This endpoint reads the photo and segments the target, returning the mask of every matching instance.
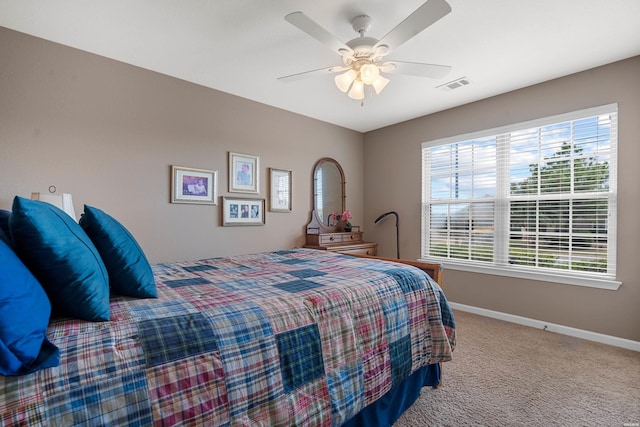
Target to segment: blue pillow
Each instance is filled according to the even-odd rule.
[[[6,376],[27,374],[36,370],[59,365],[60,359],[58,348],[49,342],[45,336],[51,310],[51,305],[44,291],[33,275],[23,264],[17,256],[7,245],[0,241],[0,375]]]
[[[54,311],[67,316],[92,321],[109,321],[110,314],[108,274],[98,252],[90,239],[78,224],[65,212],[49,203],[27,199],[16,196],[13,202],[12,214],[9,221],[9,225],[16,253],[39,281],[49,297]]]
[[[84,212],[81,217],[79,223],[94,244],[102,258],[107,270],[111,289],[116,293],[127,296],[143,298],[157,297],[155,281],[151,267],[143,251],[131,233],[120,223],[115,219],[101,210],[90,206],[84,205]]]
[[[11,211],[5,210],[0,210],[0,231],[2,231],[7,235],[9,235],[9,228],[8,224],[10,215],[11,215]]]
[[[12,240],[10,234],[8,223],[11,212],[6,210],[0,210],[0,240],[4,241],[9,247],[13,249],[13,245]]]
[[[5,244],[11,248],[13,247],[13,245],[9,235],[5,234],[5,233],[0,227],[0,241],[4,242]]]

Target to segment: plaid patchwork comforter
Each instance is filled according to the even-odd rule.
[[[409,266],[324,252],[300,249],[153,266],[159,299],[112,298],[110,322],[96,323],[73,320],[52,321],[47,337],[61,349],[61,365],[23,377],[0,377],[0,424],[57,426],[176,425],[234,426],[239,425],[340,425],[423,365],[450,360],[455,343],[454,317],[439,286],[421,271]]]

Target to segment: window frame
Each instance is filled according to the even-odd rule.
[[[422,143],[421,151],[422,165],[422,191],[421,260],[441,263],[445,268],[480,273],[612,290],[617,290],[622,283],[616,279],[617,205],[617,197],[618,105],[615,103],[532,120],[435,140]],[[564,122],[577,120],[611,113],[615,118],[615,127],[610,134],[610,151],[609,190],[606,197],[608,201],[609,219],[607,226],[607,259],[612,260],[613,266],[607,274],[564,270],[550,268],[523,266],[505,262],[505,256],[509,251],[509,203],[519,199],[510,194],[508,162],[497,162],[495,196],[464,199],[449,198],[447,203],[455,202],[493,202],[494,210],[494,218],[493,261],[476,261],[426,254],[430,246],[430,207],[439,201],[432,202],[430,197],[431,185],[431,176],[428,169],[426,154],[431,148],[493,137],[503,142],[496,142],[496,159],[501,155],[505,160],[504,150],[510,147],[509,134],[533,128],[541,128]],[[575,192],[559,199],[576,200]],[[537,196],[536,200],[544,200],[544,197]]]

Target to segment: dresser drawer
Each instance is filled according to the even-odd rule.
[[[327,233],[307,234],[306,239],[306,244],[309,246],[326,246],[346,244],[359,244],[363,243],[363,232],[359,231],[352,231],[350,232],[335,232]]]
[[[343,235],[339,233],[333,233],[329,234],[323,234],[319,236],[319,242],[320,246],[336,244],[342,243],[343,241]]]
[[[364,248],[346,249],[339,250],[338,252],[345,254],[363,255],[376,256],[377,254],[377,245],[373,246]]]
[[[371,242],[360,242],[352,244],[348,243],[344,243],[340,245],[330,246],[325,249],[333,252],[337,252],[345,254],[349,254],[366,255],[373,256],[377,255],[377,243]]]
[[[356,242],[362,242],[362,232],[348,232],[350,233],[346,233],[342,234],[342,239],[343,243]]]

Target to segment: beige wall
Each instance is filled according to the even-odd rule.
[[[358,222],[363,217],[363,135],[358,133],[101,57],[0,28],[0,209],[10,209],[14,194],[29,197],[32,191],[45,191],[53,184],[59,191],[72,193],[76,212],[79,217],[84,203],[103,209],[121,221],[134,234],[152,262],[173,261],[295,247],[304,243],[304,229],[311,212],[311,178],[314,162],[323,157],[333,157],[343,165],[347,179],[347,201]],[[265,227],[220,227],[220,206],[169,204],[170,164],[219,171],[219,195],[227,195],[228,151],[260,156],[260,197],[268,197],[267,167],[293,170],[293,213],[267,213]]]
[[[420,258],[421,196],[421,143],[427,141],[611,103],[619,103],[618,247],[618,280],[624,282],[618,291],[612,291],[456,271],[450,269],[445,271],[445,288],[449,299],[456,302],[634,340],[640,341],[640,223],[639,219],[640,204],[640,56],[630,59],[409,121],[365,134],[365,192],[366,224],[372,224],[377,215],[389,210],[397,210],[400,215],[400,246],[401,258]],[[381,255],[395,257],[395,229],[393,220],[367,227],[367,237],[378,242]]]

